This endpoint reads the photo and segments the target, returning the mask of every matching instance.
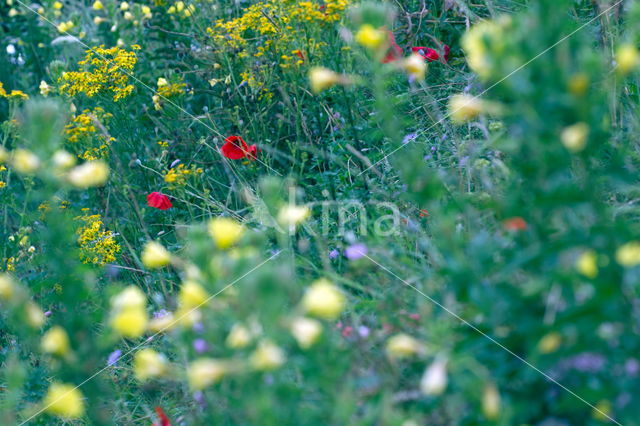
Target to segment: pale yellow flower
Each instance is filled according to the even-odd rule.
[[[69,353],[70,347],[68,335],[62,327],[58,326],[54,326],[43,335],[41,342],[41,347],[43,351],[54,355],[63,356]]]
[[[482,399],[482,410],[485,417],[490,420],[495,420],[499,417],[501,408],[501,401],[499,392],[496,386],[492,384],[489,384],[484,387]]]
[[[381,48],[385,44],[386,40],[386,34],[384,31],[377,29],[372,26],[368,24],[363,24],[359,29],[355,35],[355,41],[359,44],[369,49],[374,50]]]
[[[617,63],[617,71],[621,74],[627,74],[633,70],[637,67],[640,61],[640,56],[636,47],[632,44],[624,44],[619,46],[615,54],[615,59]]]
[[[216,245],[220,249],[227,249],[236,244],[240,239],[244,230],[241,224],[234,219],[223,217],[219,217],[210,220],[208,226],[208,230]]]
[[[52,383],[49,388],[43,402],[45,411],[53,415],[68,419],[73,419],[82,417],[85,411],[83,394],[75,386],[67,384]]]
[[[561,137],[562,144],[570,151],[575,153],[581,151],[585,148],[589,132],[589,126],[585,123],[580,122],[567,127],[562,130]]]
[[[322,333],[322,324],[318,321],[313,319],[302,317],[300,317],[293,320],[291,324],[291,332],[298,344],[303,349],[307,349],[315,344],[321,335]]]
[[[70,170],[67,178],[71,184],[79,188],[97,187],[102,186],[106,183],[109,176],[109,168],[105,161],[99,160],[94,161],[89,161],[77,166]]]
[[[484,109],[483,101],[474,96],[463,94],[453,95],[450,99],[448,107],[451,120],[459,124],[472,120],[482,113]]]
[[[100,0],[97,0],[93,3],[92,8],[95,10],[100,10],[104,9],[104,5],[103,4]]]
[[[238,349],[246,347],[250,343],[252,336],[250,332],[247,328],[240,324],[235,324],[230,331],[228,337],[227,335],[226,344],[227,346],[234,349]]]
[[[557,351],[560,346],[562,342],[562,336],[557,332],[550,332],[544,336],[538,343],[537,347],[539,352],[544,354],[548,354]]]
[[[386,346],[386,352],[390,358],[406,358],[420,353],[423,349],[423,345],[416,339],[406,334],[403,333],[397,334],[388,339]]]
[[[154,378],[162,377],[168,371],[168,364],[164,355],[160,354],[154,350],[149,348],[145,348],[137,352],[134,357],[133,364],[133,369],[135,377],[140,381],[145,381]]]
[[[256,370],[265,371],[270,371],[279,368],[285,361],[285,355],[281,348],[266,340],[259,343],[257,349],[250,355],[250,363]]]
[[[616,252],[615,257],[618,264],[625,267],[632,267],[640,264],[640,242],[634,241],[625,244],[619,247]]]
[[[192,280],[187,280],[182,284],[178,298],[179,303],[181,306],[186,308],[197,307],[205,303],[209,296],[205,289],[201,285],[196,282]]]
[[[423,394],[427,395],[436,396],[442,394],[446,388],[448,382],[446,366],[446,360],[442,359],[438,359],[428,366],[424,373],[420,382],[420,388]]]
[[[342,78],[339,74],[326,68],[322,67],[312,67],[309,72],[309,79],[312,91],[315,93],[319,93],[341,82]]]
[[[302,300],[302,305],[307,313],[313,316],[325,319],[336,319],[344,309],[346,303],[346,299],[342,292],[334,285],[326,279],[322,278],[314,282],[307,290]]]
[[[426,60],[420,55],[415,52],[408,57],[402,60],[400,63],[401,68],[410,76],[414,78],[418,81],[423,81],[428,67]]]
[[[192,361],[187,369],[187,376],[190,388],[193,390],[201,390],[220,381],[229,370],[229,365],[227,361],[206,358],[202,358]]]
[[[12,152],[12,165],[14,169],[20,173],[25,174],[32,174],[36,172],[40,167],[41,162],[39,158],[32,152],[28,150],[19,148]]]
[[[580,255],[576,261],[576,268],[580,274],[592,279],[598,275],[597,256],[595,252],[590,250],[584,252]]]
[[[159,242],[153,241],[148,241],[144,247],[141,255],[141,259],[144,266],[151,269],[156,269],[164,267],[170,264],[171,260],[171,255]]]

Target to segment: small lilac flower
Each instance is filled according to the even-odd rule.
[[[334,249],[330,251],[329,256],[330,259],[334,259],[338,257],[340,253],[337,249]]]
[[[417,133],[410,133],[403,137],[402,144],[407,144],[410,142],[411,142],[417,138]]]
[[[368,327],[364,326],[359,326],[358,329],[358,333],[361,338],[367,338],[370,334],[370,330]]]
[[[205,394],[201,391],[197,391],[193,393],[193,397],[196,402],[201,406],[203,407],[206,405],[206,401],[204,395]]]
[[[172,168],[179,164],[182,161],[179,159],[174,160],[170,165],[170,168]]]
[[[194,350],[198,353],[203,353],[207,351],[208,347],[208,346],[207,342],[203,339],[200,338],[193,341],[193,346]]]
[[[202,322],[195,322],[192,327],[193,331],[197,333],[201,333],[204,332],[204,326]]]
[[[52,315],[52,311],[48,310],[49,311],[44,312],[44,316],[46,317],[50,317]]]
[[[365,245],[361,243],[355,243],[345,249],[345,256],[350,260],[356,260],[365,257],[368,251]]]
[[[640,370],[640,362],[637,360],[633,358],[629,358],[625,363],[625,372],[629,375],[633,376],[637,375]]]
[[[109,354],[107,361],[107,365],[110,366],[111,366],[117,363],[122,354],[122,351],[118,349]]]

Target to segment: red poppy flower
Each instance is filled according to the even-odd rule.
[[[238,136],[231,136],[227,138],[226,137],[224,145],[221,148],[222,154],[227,158],[234,160],[236,160],[244,158],[255,159],[257,155],[257,148],[255,144],[250,146],[249,147],[242,138]]]
[[[527,224],[525,220],[521,217],[513,217],[507,219],[503,221],[503,225],[506,230],[513,231],[519,231],[526,230],[527,228]]]
[[[394,34],[390,31],[387,31],[387,36],[389,44],[389,48],[386,56],[382,59],[382,63],[387,63],[392,62],[401,58],[403,54],[402,48],[396,43]]]
[[[159,423],[153,423],[153,426],[171,426],[170,420],[169,419],[163,410],[160,406],[156,406],[155,409],[160,421]]]
[[[166,210],[172,207],[172,204],[169,198],[165,195],[161,193],[157,192],[153,192],[147,195],[147,204],[152,207],[162,210]]]
[[[416,47],[412,47],[411,50],[412,52],[417,53],[425,59],[430,62],[437,61],[440,57],[440,56],[437,51],[431,48],[418,46]]]

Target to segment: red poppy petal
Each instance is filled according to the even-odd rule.
[[[161,210],[166,210],[172,207],[172,204],[169,198],[165,195],[158,192],[153,192],[147,195],[147,204],[151,207],[157,208]]]
[[[160,406],[155,406],[155,410],[159,418],[160,422],[159,426],[171,426],[170,420],[169,419],[166,415],[164,411]]]
[[[246,157],[249,152],[249,148],[246,143],[241,137],[237,136],[231,136],[225,139],[225,144],[221,147],[221,151],[224,156],[230,159],[235,160],[241,159]]]

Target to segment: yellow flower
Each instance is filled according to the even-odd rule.
[[[93,23],[96,25],[99,25],[103,22],[105,22],[105,19],[99,16],[95,16],[93,19]]]
[[[306,349],[310,347],[316,343],[322,333],[322,327],[321,323],[313,319],[302,317],[300,317],[293,320],[291,326],[291,332],[301,348]]]
[[[237,243],[243,234],[243,226],[233,219],[222,217],[218,217],[209,221],[208,230],[216,245],[220,249],[227,249]]]
[[[73,168],[68,174],[67,178],[71,184],[79,188],[85,188],[103,186],[106,182],[109,176],[109,167],[104,161],[100,160],[89,161]]]
[[[39,169],[40,165],[40,161],[38,157],[33,153],[25,149],[17,149],[13,152],[12,159],[12,165],[19,173],[28,174],[33,174]]]
[[[492,384],[489,384],[484,387],[482,399],[482,410],[485,417],[490,420],[495,420],[499,417],[501,405],[500,395],[496,386]]]
[[[556,351],[560,346],[562,342],[562,336],[557,332],[552,332],[545,335],[538,343],[537,347],[539,352],[544,354],[548,354]]]
[[[42,350],[45,352],[60,356],[66,355],[70,351],[69,339],[65,330],[59,326],[54,326],[45,333],[42,338],[41,343]]]
[[[147,299],[144,293],[136,286],[130,285],[116,295],[111,300],[111,307],[116,310],[123,310],[137,308],[143,309],[146,307]]]
[[[63,22],[59,24],[58,24],[57,28],[60,33],[64,33],[69,31],[70,30],[75,26],[73,22],[71,21],[66,21],[68,22]]]
[[[309,79],[312,91],[315,93],[319,93],[341,82],[343,78],[338,74],[326,68],[320,67],[312,67],[309,72]]]
[[[53,7],[55,10],[59,10],[62,9],[63,5],[61,2],[57,1],[53,3]]]
[[[133,369],[135,377],[140,381],[144,381],[163,376],[167,371],[167,359],[161,354],[152,349],[146,348],[137,352],[134,357],[133,364]]]
[[[239,324],[235,324],[230,331],[229,335],[227,336],[226,343],[227,346],[234,349],[238,349],[246,347],[250,342],[252,337],[250,331],[245,327]]]
[[[610,401],[606,400],[600,400],[592,410],[592,417],[602,422],[609,422],[612,410],[612,405]]]
[[[580,274],[592,279],[595,278],[598,274],[597,257],[595,251],[589,250],[582,253],[578,258],[576,262],[576,268]]]
[[[368,48],[369,49],[374,50],[378,49],[384,45],[386,41],[386,36],[385,32],[375,28],[369,24],[365,24],[360,27],[355,36],[355,39],[357,43]]]
[[[483,101],[474,96],[463,94],[459,94],[451,97],[449,101],[449,115],[454,122],[460,124],[473,119],[483,112],[484,108]]]
[[[118,312],[111,318],[111,327],[119,334],[125,337],[134,339],[143,335],[147,327],[148,317],[145,309],[127,309],[126,310]]]
[[[100,0],[97,0],[93,3],[92,8],[95,10],[100,10],[104,9],[104,5],[103,4]]]
[[[302,300],[302,304],[306,312],[317,317],[331,320],[337,318],[343,310],[346,302],[345,297],[338,288],[329,281],[323,278],[316,281],[308,288]]]
[[[473,26],[461,39],[461,45],[466,54],[467,60],[469,67],[483,79],[487,79],[491,75],[492,69],[492,54],[500,54],[505,46],[505,40],[504,31],[506,27],[510,25],[511,21],[508,16],[503,16],[494,21],[482,21]]]
[[[193,390],[201,390],[212,384],[219,382],[229,370],[228,362],[209,358],[201,358],[192,362],[187,369],[187,376],[190,388]]]
[[[615,59],[618,65],[617,70],[620,74],[627,74],[637,67],[640,59],[637,48],[631,44],[623,44],[616,49]]]
[[[142,12],[145,18],[149,19],[152,17],[151,10],[149,6],[143,5],[141,8],[141,12]]]
[[[582,151],[585,147],[589,132],[589,126],[585,123],[581,122],[567,127],[562,130],[561,136],[561,140],[564,146],[570,151],[574,153]]]
[[[278,221],[283,225],[287,225],[291,227],[294,227],[304,221],[309,217],[311,212],[309,208],[306,206],[286,205],[279,210],[278,217]]]
[[[428,366],[423,375],[420,382],[420,388],[423,394],[435,396],[442,394],[446,388],[448,383],[446,365],[447,361],[443,359],[438,359]]]
[[[194,281],[190,280],[185,281],[181,287],[180,292],[178,296],[179,303],[181,307],[187,308],[198,307],[205,303],[209,297],[205,289],[201,285]]]
[[[40,94],[45,97],[50,93],[51,89],[51,87],[43,80],[42,80],[39,85]]]
[[[390,358],[404,358],[412,356],[422,351],[423,348],[419,341],[412,337],[406,334],[397,334],[388,339],[386,346],[386,352]]]
[[[7,162],[10,158],[10,154],[9,153],[4,147],[0,146],[0,164]]]
[[[121,11],[125,11],[129,9],[129,4],[126,2],[122,2],[120,5],[120,9]]]
[[[414,78],[418,81],[424,80],[425,76],[428,66],[426,61],[420,54],[412,53],[408,58],[404,59],[401,63],[401,68],[410,76]]]
[[[159,87],[163,87],[168,85],[168,83],[166,79],[161,77],[162,78],[158,78],[157,82],[157,86]]]
[[[26,320],[29,325],[33,328],[40,328],[45,322],[45,317],[43,312],[39,306],[34,303],[30,301],[26,304],[25,308]]]
[[[587,74],[583,73],[577,73],[572,76],[569,81],[568,86],[569,92],[575,96],[581,96],[585,93],[589,86],[589,78]]]
[[[625,267],[632,267],[640,264],[640,242],[633,241],[625,244],[619,247],[616,252],[615,257],[618,264]]]
[[[141,255],[141,259],[144,266],[151,269],[156,269],[164,267],[170,264],[171,260],[171,256],[169,252],[159,243],[155,241],[150,241],[146,243],[146,244]]]
[[[12,277],[8,274],[4,273],[0,273],[0,300],[9,301],[13,296],[15,292],[15,283]]]
[[[281,348],[268,341],[261,341],[255,351],[250,355],[250,363],[256,370],[265,371],[269,371],[279,368],[285,361],[285,355]]]
[[[76,162],[76,160],[74,156],[68,152],[63,150],[59,150],[54,153],[52,158],[52,162],[57,169],[68,169],[74,166]]]
[[[43,402],[46,411],[51,414],[68,419],[80,418],[84,413],[85,409],[82,393],[73,385],[57,383],[52,383],[49,388]]]

